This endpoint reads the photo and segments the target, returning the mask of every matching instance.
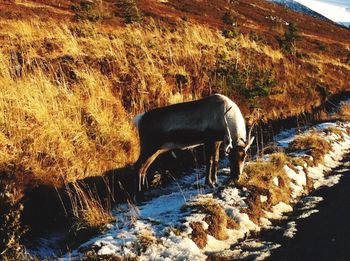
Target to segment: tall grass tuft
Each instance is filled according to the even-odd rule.
[[[84,238],[89,237],[102,232],[106,229],[108,224],[109,224],[115,220],[111,212],[111,207],[112,201],[110,197],[108,197],[102,200],[99,196],[97,192],[87,186],[85,186],[82,184],[74,183],[67,187],[67,192],[69,196],[72,209],[72,214],[75,220],[75,222],[71,228],[71,232],[77,241],[84,240]]]

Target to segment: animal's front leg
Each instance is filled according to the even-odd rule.
[[[212,176],[213,171],[215,172],[214,162],[215,156],[214,158],[215,148],[215,143],[209,142],[204,144],[205,157],[206,165],[206,184],[211,187],[215,187],[215,180],[213,180],[213,174]]]
[[[221,141],[217,141],[219,142],[215,142],[214,146],[213,159],[213,167],[211,169],[211,179],[214,184],[214,185],[218,185],[217,177],[217,173],[218,167],[219,156]]]

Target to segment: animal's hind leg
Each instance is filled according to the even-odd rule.
[[[150,166],[157,157],[157,156],[163,152],[165,151],[163,150],[158,150],[152,154],[148,154],[147,156],[140,157],[139,161],[141,165],[140,164],[139,171],[139,191],[141,191],[142,185],[146,184],[145,183],[147,171]]]

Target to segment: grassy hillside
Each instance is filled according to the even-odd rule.
[[[350,31],[344,28],[292,12],[279,6],[262,1],[202,1],[133,1],[129,0],[111,1],[18,1],[0,2],[1,17],[0,22],[0,81],[1,85],[0,100],[0,165],[2,170],[26,182],[36,181],[57,185],[85,177],[99,175],[107,170],[131,163],[138,157],[138,146],[137,135],[131,124],[132,117],[136,114],[155,107],[198,98],[219,92],[227,95],[237,102],[246,116],[251,120],[257,117],[264,120],[285,118],[307,112],[320,105],[329,96],[349,89],[350,73]]]
[[[200,98],[217,92],[227,95],[237,103],[249,122],[283,119],[309,112],[326,101],[331,95],[340,94],[350,89],[350,31],[343,27],[293,12],[282,7],[260,0],[200,0],[134,0],[78,1],[9,0],[0,2],[0,222],[0,237],[4,238],[0,244],[0,252],[6,249],[8,255],[21,249],[18,242],[24,232],[20,219],[23,208],[21,199],[24,193],[39,184],[65,188],[64,184],[92,176],[99,176],[109,170],[126,166],[136,160],[139,150],[137,133],[130,121],[138,113],[160,106]],[[73,215],[78,222],[96,224],[110,222],[108,209],[104,210],[106,198],[99,199],[92,190],[74,182],[67,194],[72,203]],[[43,191],[37,198],[48,197],[47,204],[52,206],[51,197]],[[21,259],[13,253],[14,260]],[[341,114],[348,116],[344,108]]]

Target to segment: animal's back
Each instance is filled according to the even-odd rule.
[[[236,140],[242,139],[246,142],[246,131],[244,119],[237,105],[232,100],[225,96],[220,94],[214,94],[214,95],[201,99],[193,101],[175,104],[163,107],[157,108],[136,116],[134,119],[138,124],[139,132],[141,135],[146,133],[155,139],[161,138],[161,134],[168,133],[175,140],[181,139],[180,135],[189,140],[195,137],[199,140],[205,136],[214,132],[217,139],[223,135],[224,117],[226,117],[231,132],[231,136]]]
[[[169,131],[179,129],[191,129],[196,128],[196,130],[201,129],[201,130],[213,128],[217,127],[217,122],[222,120],[222,116],[218,112],[218,108],[223,114],[224,110],[224,100],[221,95],[214,95],[198,100],[175,104],[154,109],[144,113],[139,121],[142,124],[147,124],[147,128],[155,131],[160,128],[163,131]]]

